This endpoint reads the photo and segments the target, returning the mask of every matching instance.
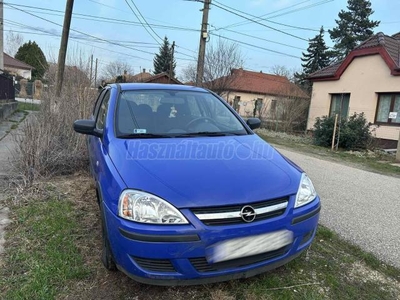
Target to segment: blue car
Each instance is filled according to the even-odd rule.
[[[298,256],[309,247],[316,233],[321,205],[320,200],[309,177],[298,166],[278,152],[251,130],[260,126],[260,119],[250,118],[245,122],[222,98],[211,92],[198,87],[158,84],[112,84],[103,89],[99,95],[91,119],[74,121],[74,130],[87,136],[91,172],[95,182],[102,223],[102,262],[108,270],[120,270],[138,282],[157,285],[184,285],[209,283],[253,276],[287,263]]]

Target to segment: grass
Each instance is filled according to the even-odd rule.
[[[39,111],[40,109],[40,104],[31,103],[27,102],[18,102],[17,110],[22,111]]]
[[[288,135],[275,135],[274,133],[268,134],[259,134],[261,138],[262,138],[271,144],[277,146],[293,151],[298,152],[305,153],[309,155],[317,156],[321,158],[338,162],[344,162],[353,166],[361,168],[370,171],[383,174],[398,176],[400,176],[400,167],[390,165],[395,163],[395,156],[379,152],[374,153],[374,155],[368,155],[368,153],[344,151],[343,150],[335,151],[331,151],[331,149],[313,145],[311,143],[311,139],[307,138],[295,138]]]
[[[13,223],[8,227],[6,239],[6,252],[3,258],[4,262],[0,272],[0,299],[176,299],[208,299],[213,300],[250,299],[367,299],[400,299],[400,270],[384,264],[372,255],[345,241],[327,228],[320,226],[310,249],[298,258],[283,267],[252,278],[201,286],[177,287],[157,287],[138,284],[120,272],[108,272],[102,266],[100,260],[101,241],[99,216],[93,186],[87,175],[77,175],[72,177],[62,177],[45,184],[38,184],[9,201]]]
[[[88,275],[89,271],[83,264],[83,259],[75,242],[75,238],[79,232],[78,216],[71,202],[64,199],[58,199],[54,194],[50,197],[29,202],[24,205],[12,207],[14,223],[10,226],[7,236],[7,246],[9,250],[6,256],[5,262],[8,267],[2,268],[0,281],[1,291],[5,299],[53,299],[61,292],[68,281],[82,279]]]

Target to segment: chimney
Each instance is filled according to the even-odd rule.
[[[143,69],[143,73],[146,73],[146,69],[144,67]]]

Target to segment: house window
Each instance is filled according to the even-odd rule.
[[[379,94],[376,114],[375,123],[383,123],[387,124],[400,125],[400,93],[395,94]],[[397,113],[397,114],[396,118],[390,118],[390,113]]]
[[[331,103],[329,117],[333,117],[337,114],[342,118],[347,118],[349,109],[349,105],[350,95],[349,93],[343,94],[345,93],[341,94],[331,94]]]
[[[271,104],[270,108],[271,112],[275,112],[276,110],[276,108],[277,100],[271,100]]]

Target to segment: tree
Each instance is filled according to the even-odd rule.
[[[20,47],[23,43],[23,37],[22,35],[18,33],[14,33],[13,31],[9,31],[6,36],[5,51],[8,54],[13,57],[14,57]]]
[[[300,65],[304,68],[303,69],[302,73],[296,73],[295,76],[296,82],[302,87],[310,92],[311,92],[311,83],[305,78],[315,72],[323,68],[327,67],[330,63],[331,59],[330,60],[331,55],[325,43],[324,38],[324,30],[322,26],[319,33],[313,38],[309,40],[309,46],[307,49],[307,53],[302,53],[303,57],[300,59],[304,62]]]
[[[154,74],[157,74],[165,72],[169,74],[170,73],[171,65],[171,61],[172,63],[172,76],[175,77],[175,75],[176,61],[175,61],[172,47],[169,42],[167,37],[165,37],[164,40],[163,44],[160,46],[159,50],[159,54],[156,54],[153,60],[154,70]]]
[[[343,58],[358,45],[373,35],[373,29],[379,25],[381,21],[373,21],[368,18],[375,12],[371,8],[371,2],[368,0],[348,0],[348,6],[347,4],[348,11],[341,10],[338,15],[339,20],[335,20],[337,25],[338,26],[328,31],[332,40],[336,43],[334,47],[339,60]]]
[[[125,70],[127,74],[129,74],[133,73],[133,69],[131,65],[124,61],[118,60],[111,62],[106,65],[103,70],[104,76],[110,80],[115,80],[118,76],[122,76],[125,72]]]
[[[292,68],[290,69],[285,66],[281,65],[275,65],[271,67],[270,68],[270,72],[275,75],[280,76],[286,77],[288,80],[294,83],[296,79],[295,76],[298,70],[294,68]]]
[[[38,45],[34,42],[29,41],[29,42],[23,44],[18,50],[15,56],[15,58],[28,64],[35,68],[32,71],[32,79],[41,79],[48,67],[48,63],[44,54]]]
[[[219,39],[217,43],[208,45],[206,52],[205,59],[203,82],[202,86],[206,87],[220,95],[226,92],[238,73],[231,72],[234,69],[242,67],[244,62],[243,56],[237,44],[224,41]],[[193,64],[188,66],[184,71],[184,76],[185,80],[195,82],[196,80],[196,71],[197,67]]]

